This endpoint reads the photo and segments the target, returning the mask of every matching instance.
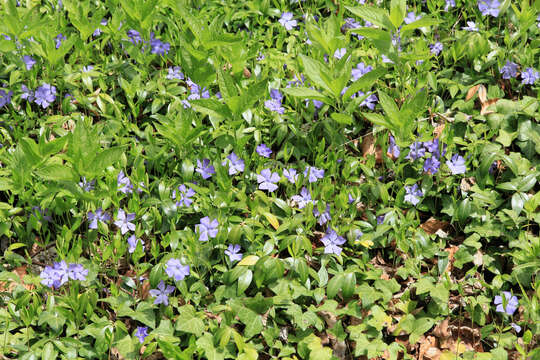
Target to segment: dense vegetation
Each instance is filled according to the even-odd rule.
[[[539,165],[540,1],[456,0],[392,1],[179,0],[0,0],[0,358],[5,359],[480,359],[539,359],[540,309]]]

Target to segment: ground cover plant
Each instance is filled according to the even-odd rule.
[[[539,168],[540,149],[539,98],[540,1],[456,0],[392,1],[178,0],[0,0],[0,355],[8,359],[539,359],[540,307]]]

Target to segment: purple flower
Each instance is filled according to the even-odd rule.
[[[330,208],[330,204],[327,204],[325,209],[321,214],[317,206],[316,205],[313,209],[313,214],[318,220],[318,224],[322,226],[331,220]]]
[[[407,25],[408,24],[412,23],[421,19],[421,16],[417,16],[414,12],[409,12],[405,18],[404,17],[404,21]]]
[[[82,71],[83,72],[87,73],[88,72],[93,70],[94,68],[94,66],[93,65],[89,65],[87,66],[83,66]]]
[[[134,221],[135,217],[135,213],[132,213],[126,214],[124,210],[123,209],[119,209],[117,215],[117,219],[114,223],[116,226],[120,228],[121,232],[122,236],[123,235],[129,231],[134,231],[136,227],[135,226],[134,224],[129,221]]]
[[[235,174],[243,172],[245,168],[244,160],[243,160],[237,156],[233,151],[228,157],[227,155],[227,160],[223,160],[222,165],[225,166],[228,161],[229,165],[229,175],[235,175]]]
[[[381,56],[383,64],[384,63],[389,63],[393,64],[394,63],[387,55],[383,54]]]
[[[347,51],[346,48],[338,48],[340,49],[336,49],[333,56],[334,56],[334,58],[338,59],[338,60],[343,58],[345,55]]]
[[[284,112],[285,110],[280,101],[271,99],[273,100],[266,100],[264,103],[265,106],[268,110],[276,112],[279,114],[284,114]]]
[[[178,207],[180,206],[184,206],[188,207],[192,204],[193,200],[191,199],[195,194],[196,193],[191,187],[187,188],[184,184],[182,184],[178,187],[179,193],[178,192],[179,199],[176,203],[177,208]],[[177,194],[176,190],[173,190],[172,196],[173,200],[177,198]]]
[[[288,169],[284,169],[283,171],[283,175],[289,182],[294,184],[297,180],[299,175],[298,175],[296,170],[292,168]]]
[[[31,69],[36,63],[36,61],[30,56],[26,55],[22,57],[24,58],[22,59],[25,64],[27,70],[31,70]]]
[[[172,67],[169,67],[168,70],[168,75],[165,77],[170,80],[176,79],[181,80],[185,79],[184,78],[184,74],[181,71],[181,70],[180,66],[176,66]]]
[[[523,84],[533,85],[536,81],[540,79],[540,73],[531,67],[530,67],[525,70],[525,71],[521,73],[522,83]]]
[[[283,99],[283,95],[281,94],[279,90],[275,89],[271,89],[270,92],[270,96],[272,99],[277,101],[281,103],[282,99]]]
[[[319,169],[315,167],[310,166],[306,166],[305,170],[304,171],[304,177],[308,178],[309,183],[313,183],[317,181],[318,179],[322,179],[324,176],[324,171],[323,169]]]
[[[98,221],[107,222],[111,219],[109,214],[105,212],[100,208],[98,208],[95,213],[91,212],[89,212],[87,216],[90,223],[89,228],[92,229],[97,229],[98,227]]]
[[[348,204],[350,204],[354,203],[355,199],[350,192],[348,195]]]
[[[130,39],[131,42],[136,45],[137,44],[143,41],[139,32],[133,29],[127,31],[127,35]]]
[[[140,242],[142,246],[142,250],[144,251],[144,245],[141,240],[141,239],[136,238],[136,237],[133,233],[127,240],[129,246],[128,251],[130,254],[134,252],[136,249],[138,243]]]
[[[352,81],[356,81],[366,74],[373,70],[373,66],[366,66],[364,62],[361,62],[357,64],[356,68],[353,68],[351,72],[352,77],[351,78]]]
[[[517,75],[517,71],[518,65],[515,63],[511,62],[507,60],[506,64],[500,69],[500,73],[502,74],[502,78],[505,79],[515,78]]]
[[[71,263],[68,267],[67,274],[68,272],[68,277],[74,280],[77,280],[84,281],[88,275],[88,270],[84,268],[85,267],[81,264]]]
[[[86,177],[82,177],[81,182],[79,182],[79,186],[84,190],[82,191],[88,192],[94,189],[95,181],[96,180],[92,180],[89,182],[87,182]]]
[[[478,32],[479,30],[475,22],[471,21],[467,21],[467,25],[466,27],[462,27],[462,29],[467,31],[474,32]]]
[[[261,156],[267,158],[269,158],[272,153],[272,151],[266,144],[262,143],[263,144],[258,145],[256,149],[256,152]]]
[[[312,203],[313,203],[310,192],[307,188],[303,187],[299,195],[296,195],[292,196],[292,200],[296,202],[298,205],[299,209],[300,209],[304,208],[307,204]]]
[[[384,215],[377,216],[376,219],[377,225],[382,225],[384,222],[386,215],[387,214],[382,214]]]
[[[285,29],[289,31],[296,27],[297,25],[297,21],[293,19],[293,14],[290,12],[283,12],[279,21],[280,24],[285,27]]]
[[[99,36],[101,33],[102,32],[100,28],[96,28],[92,35],[95,37]],[[102,19],[100,23],[102,26],[106,26],[108,24],[108,20],[104,18],[105,19]]]
[[[217,219],[209,220],[211,219],[207,216],[200,219],[200,224],[196,225],[196,228],[199,234],[199,241],[207,241],[211,238],[215,238],[217,236],[219,223],[218,223]]]
[[[427,152],[431,153],[437,156],[439,155],[439,140],[440,139],[436,138],[430,141],[424,142],[423,141],[423,146]]]
[[[151,296],[156,298],[154,302],[155,305],[162,304],[166,306],[169,304],[168,297],[170,293],[174,292],[175,288],[174,286],[168,285],[165,288],[165,284],[163,280],[161,280],[157,287],[157,289],[151,289],[149,292]]]
[[[456,6],[455,0],[446,0],[444,11],[448,11],[450,7],[451,8],[452,8]]]
[[[340,255],[342,251],[341,245],[342,245],[346,242],[344,238],[338,235],[335,230],[329,228],[326,233],[321,239],[321,241],[325,247],[324,254],[333,254]]]
[[[44,270],[40,274],[41,280],[41,284],[55,289],[61,286],[69,280],[69,275],[68,266],[64,260],[60,262],[55,262],[52,267],[47,265]],[[73,274],[74,276],[83,277],[85,278],[88,272],[86,269],[86,275],[83,267],[82,273],[77,274]]]
[[[377,96],[376,95],[372,93],[363,100],[360,104],[360,106],[365,106],[369,108],[370,110],[374,110],[376,104],[378,100]],[[364,92],[360,91],[353,97],[357,97],[361,98],[365,96],[366,95]]]
[[[273,174],[270,169],[263,169],[260,174],[257,174],[257,181],[259,184],[259,189],[262,190],[267,190],[270,192],[276,191],[275,190],[279,187],[275,184],[280,180],[280,178],[279,174],[275,172]]]
[[[67,39],[64,35],[60,33],[56,36],[55,41],[56,49],[57,49],[61,46],[62,42],[63,41]]]
[[[429,45],[431,54],[438,56],[443,49],[443,45],[441,42],[437,42],[433,44],[431,44]]]
[[[180,281],[190,274],[190,269],[189,265],[185,265],[178,259],[172,258],[167,261],[165,270],[167,275],[172,278],[176,281]]]
[[[435,156],[431,156],[433,157],[426,158],[424,162],[424,167],[423,165],[424,172],[429,172],[430,174],[434,174],[438,172],[440,166],[440,162]]]
[[[41,271],[40,276],[41,280],[40,283],[48,287],[53,288],[55,284],[56,278],[56,274],[54,270],[51,266],[46,266],[42,272]]]
[[[150,40],[151,52],[153,54],[163,55],[166,54],[170,49],[170,44],[166,42],[162,42],[162,41],[158,39],[153,38]]]
[[[416,160],[421,157],[425,156],[425,148],[423,147],[421,142],[414,142],[409,148],[410,150],[405,159],[412,160]]]
[[[497,0],[478,0],[478,7],[483,16],[490,15],[494,17],[498,17],[500,9],[499,10],[500,4],[501,3]]]
[[[40,104],[43,108],[47,108],[50,104],[51,103],[55,101],[56,97],[56,90],[55,86],[52,86],[46,83],[44,83],[44,84],[36,89],[35,94],[35,101],[39,106]]]
[[[505,298],[503,302],[502,296],[495,296],[494,304],[497,305],[496,310],[498,312],[505,313],[510,316],[514,314],[517,309],[519,305],[518,298],[507,291],[504,291],[503,294]]]
[[[6,91],[2,89],[0,89],[0,107],[2,107],[6,105],[11,103],[11,100],[13,92],[11,91],[10,91],[6,93]]]
[[[420,197],[424,195],[423,194],[422,190],[419,188],[417,184],[415,184],[411,186],[405,186],[406,195],[405,196],[403,201],[408,202],[414,205],[418,204],[420,201]]]
[[[510,324],[512,328],[517,332],[515,333],[520,333],[522,329],[520,325],[519,327],[519,325],[515,323],[512,323]]]
[[[197,160],[197,165],[196,172],[200,173],[203,179],[207,179],[211,177],[214,173],[215,175],[215,170],[214,166],[210,164],[210,160],[208,159],[203,159],[202,162],[199,160]]]
[[[137,337],[139,341],[141,344],[144,343],[145,339],[148,335],[148,328],[139,326],[136,330],[135,337]]]
[[[465,159],[461,156],[457,154],[454,154],[451,159],[446,161],[446,165],[450,168],[452,174],[455,175],[459,174],[463,174],[466,172]]]
[[[225,249],[225,254],[228,255],[231,262],[231,263],[237,260],[241,260],[243,256],[242,253],[240,253],[241,248],[240,245],[236,244],[237,245],[229,244],[229,245],[226,251]]]
[[[26,87],[25,85],[21,85],[21,89],[22,93],[21,95],[21,99],[26,99],[31,102],[34,100],[34,92]]]
[[[121,170],[117,177],[117,183],[118,191],[123,192],[121,193],[127,194],[131,193],[133,189],[133,185],[131,183],[129,178],[124,174],[123,170]]]
[[[68,267],[68,266],[64,260],[62,260],[62,261],[54,263],[53,268],[56,274],[55,286],[53,287],[57,288],[61,286],[69,280]]]
[[[389,143],[387,153],[394,157],[394,158],[398,158],[400,154],[400,147],[396,145],[396,143],[394,138],[391,134],[389,137]]]

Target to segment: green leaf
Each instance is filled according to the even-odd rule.
[[[75,181],[77,178],[71,168],[65,165],[55,163],[49,164],[51,163],[43,165],[35,170],[35,174],[44,180],[61,181],[69,181],[67,180]]]
[[[42,359],[45,360],[53,360],[57,359],[58,353],[54,348],[53,343],[51,342],[47,342],[43,348],[42,353]]]
[[[395,28],[399,28],[403,21],[405,17],[406,13],[406,0],[392,0],[390,6],[390,19]]]
[[[301,54],[300,57],[306,74],[308,78],[312,81],[318,86],[326,90],[333,95],[333,91],[329,82],[323,80],[323,73],[329,73],[325,66],[320,62],[313,59],[305,55]]]
[[[439,24],[442,21],[440,20],[428,17],[424,17],[422,18],[409,24],[404,25],[401,29],[400,34],[401,32],[401,36],[404,36],[415,29]]]
[[[354,7],[346,6],[344,7],[355,15],[380,27],[385,28],[392,30],[395,30],[395,27],[390,18],[387,11],[378,7],[374,6],[360,6]]]
[[[60,330],[64,325],[67,319],[56,309],[49,311],[44,311],[40,314],[39,318],[38,325],[47,324],[56,332],[60,331]]]
[[[206,333],[196,341],[197,347],[204,351],[205,356],[209,360],[225,360],[224,354],[222,350],[216,348],[214,344],[214,338],[211,333]]]
[[[239,276],[238,280],[237,291],[238,295],[240,295],[248,288],[252,281],[253,276],[253,272],[251,270],[247,269],[243,274]]]
[[[343,100],[349,99],[353,94],[359,91],[363,91],[367,90],[372,87],[375,82],[388,71],[383,67],[377,68],[365,74],[359,79],[351,84],[351,85],[347,90],[343,96]]]
[[[342,274],[337,274],[332,277],[328,283],[327,288],[327,294],[328,298],[333,299],[341,289],[343,286],[344,279],[344,275]]]
[[[120,147],[114,147],[106,149],[97,154],[93,162],[91,162],[89,169],[91,175],[95,175],[104,173],[106,168],[111,165],[120,160],[122,155],[124,152],[124,146]]]
[[[386,54],[390,55],[392,47],[392,37],[390,33],[386,31],[380,29],[368,28],[358,28],[356,29],[352,29],[351,32],[361,35],[369,39],[373,44],[382,54]]]
[[[304,87],[291,87],[283,89],[283,92],[292,96],[301,98],[302,99],[313,99],[321,101],[327,104],[332,104],[331,99],[317,91],[316,90]]]
[[[331,118],[335,120],[337,123],[345,125],[349,125],[353,123],[353,119],[351,115],[346,114],[342,113],[332,113],[331,116]]]
[[[212,99],[198,99],[190,101],[190,103],[195,110],[207,115],[222,119],[227,118],[233,117],[228,107],[216,100]]]
[[[195,308],[191,305],[185,305],[177,309],[180,314],[176,321],[175,329],[182,332],[194,334],[195,336],[199,337],[204,333],[205,327],[203,320],[196,316]]]

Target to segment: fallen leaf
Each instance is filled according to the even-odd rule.
[[[420,225],[421,228],[428,234],[433,234],[437,233],[437,231],[441,230],[445,230],[449,227],[450,223],[446,221],[443,221],[430,217],[427,221]]]
[[[482,102],[482,106],[480,114],[483,115],[487,115],[495,112],[491,110],[488,110],[489,106],[490,106],[497,103],[496,102],[500,99],[499,98],[495,98],[493,99],[487,100],[484,102]]]
[[[479,89],[478,90],[478,95],[479,99],[483,105],[487,100],[487,90],[484,85],[480,85]]]
[[[363,137],[362,144],[362,153],[364,158],[365,158],[370,155],[374,155],[376,160],[376,163],[381,163],[382,161],[382,148],[379,146],[375,146],[375,142],[374,138],[372,134],[367,134],[367,135]]]
[[[482,84],[477,84],[469,89],[466,96],[465,101],[469,101],[478,91],[481,85]]]
[[[435,128],[433,132],[435,136],[435,138],[439,138],[442,134],[445,128],[445,124],[444,123],[435,127]]]

